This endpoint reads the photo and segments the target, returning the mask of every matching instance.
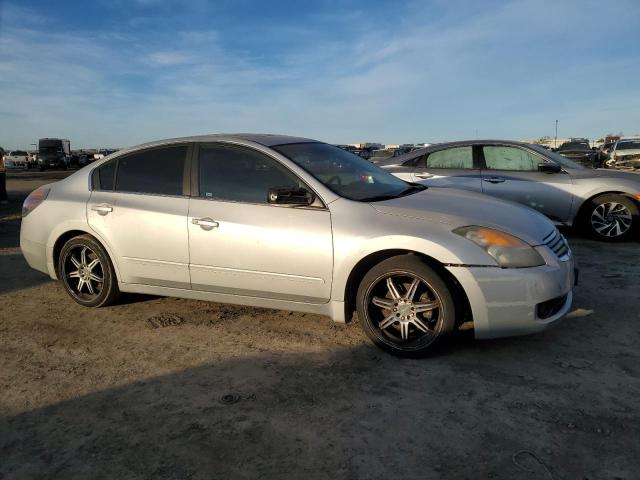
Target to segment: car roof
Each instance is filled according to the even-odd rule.
[[[424,148],[417,149],[411,152],[386,160],[375,163],[378,165],[397,165],[422,155],[447,148],[481,145],[505,145],[530,146],[531,144],[523,142],[512,140],[486,139],[475,139],[473,140],[466,140],[440,143],[436,143]]]
[[[304,143],[323,143],[319,141],[307,138],[277,134],[253,133],[234,133],[230,134],[209,134],[203,135],[172,138],[148,142],[120,149],[110,154],[104,158],[112,159],[126,154],[135,152],[144,149],[174,144],[196,142],[202,143],[217,142],[242,143],[248,142],[268,147],[287,144]]]
[[[298,143],[320,143],[319,141],[307,138],[277,134],[253,133],[234,133],[230,134],[212,134],[184,137],[180,137],[150,142],[138,145],[127,149],[128,150],[136,150],[140,148],[158,145],[187,142],[204,142],[247,141],[270,147],[278,145]]]

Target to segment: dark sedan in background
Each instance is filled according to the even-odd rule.
[[[535,145],[505,140],[473,140],[438,144],[378,163],[382,167],[403,179],[436,187],[448,187],[475,191],[520,203],[540,211],[558,224],[585,228],[594,238],[605,241],[621,241],[629,239],[637,233],[640,222],[640,175],[627,172],[588,168],[558,154]]]

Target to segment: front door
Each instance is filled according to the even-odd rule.
[[[267,192],[272,187],[303,186],[298,178],[275,159],[250,148],[219,144],[200,145],[196,163],[196,195],[190,201],[189,218],[190,273],[193,289],[223,293],[323,304],[329,300],[331,292],[333,252],[330,212],[323,206],[302,208],[267,204]]]
[[[485,167],[482,171],[482,188],[484,193],[504,199],[514,201],[535,209],[557,222],[565,222],[569,220],[572,208],[573,197],[571,193],[572,183],[570,175],[564,171],[552,173],[540,172],[537,166],[547,160],[524,147],[509,145],[485,145],[481,147]]]

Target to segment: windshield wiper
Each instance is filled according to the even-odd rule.
[[[424,185],[415,183],[409,183],[408,187],[402,191],[396,194],[390,194],[367,197],[360,200],[360,201],[365,202],[381,201],[393,199],[409,195],[417,192],[426,190],[428,187]]]
[[[428,187],[424,185],[416,183],[410,183],[409,186],[398,196],[404,196],[421,191],[425,191]]]

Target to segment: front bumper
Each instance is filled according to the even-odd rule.
[[[545,266],[517,269],[503,269],[495,267],[474,267],[452,266],[446,268],[458,280],[468,297],[472,312],[476,339],[485,339],[528,334],[542,331],[557,323],[569,312],[572,304],[575,275],[574,262],[572,257],[565,261],[551,260]],[[556,299],[551,316],[546,309],[545,318],[540,317],[540,313],[545,311],[540,305]]]

